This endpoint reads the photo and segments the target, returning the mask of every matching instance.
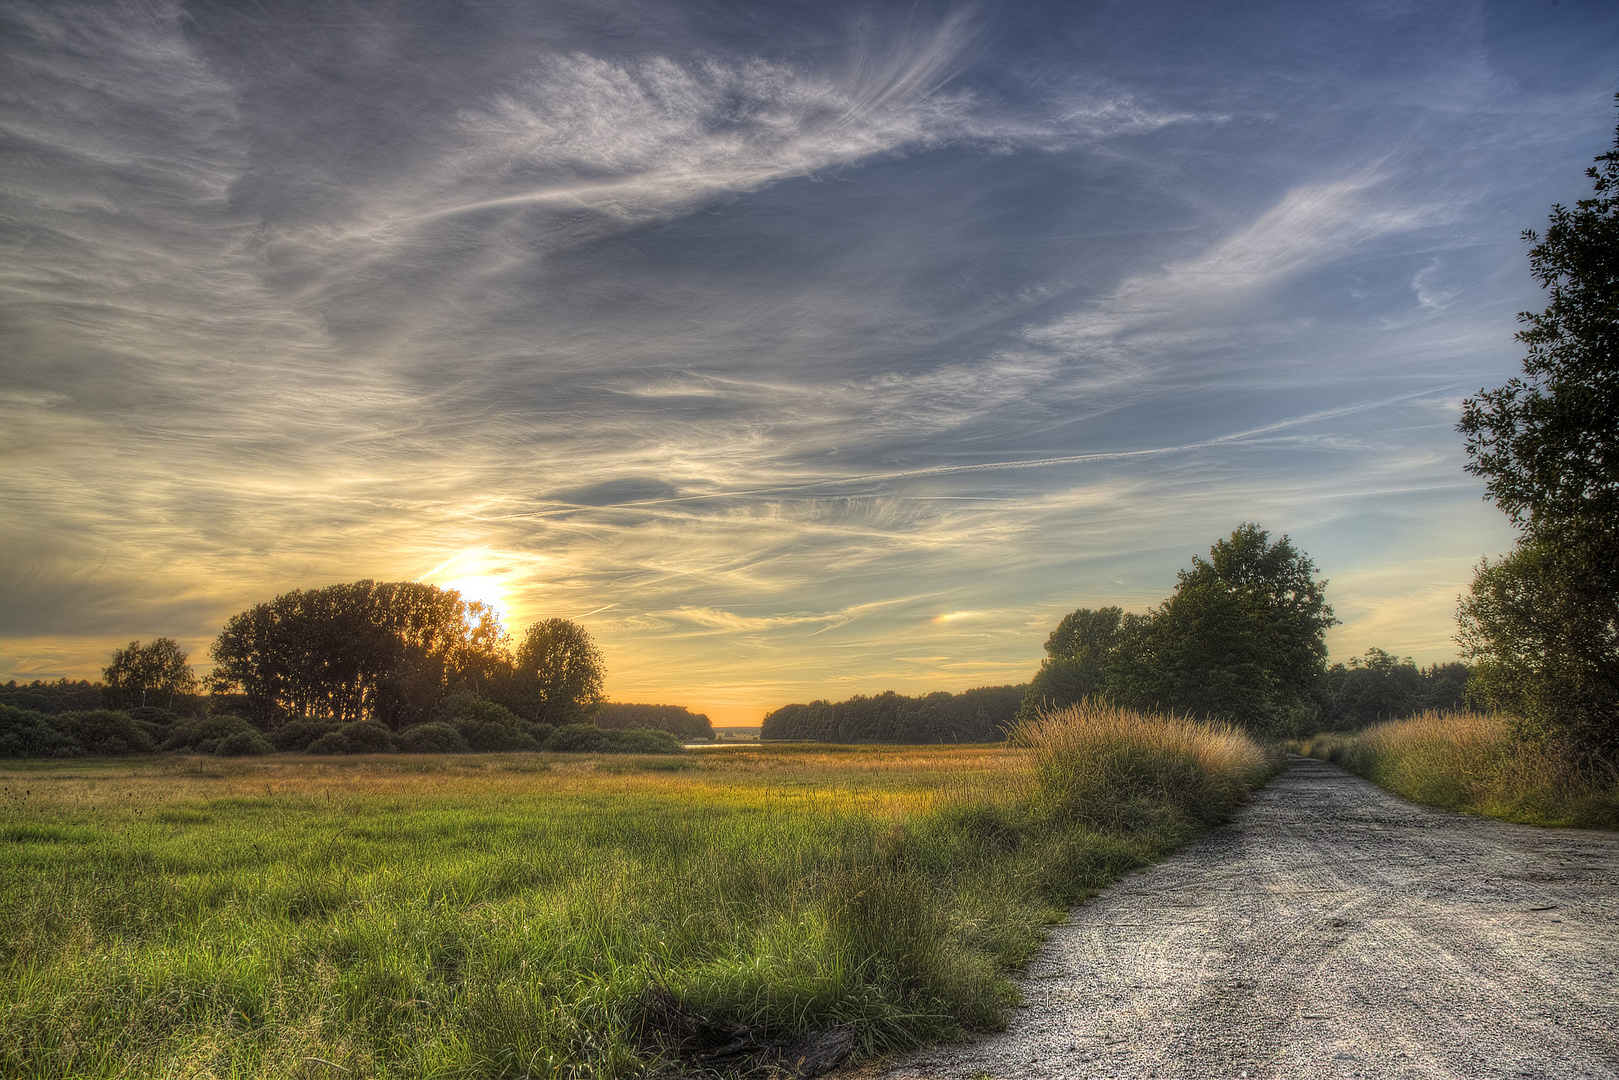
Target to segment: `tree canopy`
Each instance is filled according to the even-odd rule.
[[[1211,547],[1208,559],[1194,556],[1191,568],[1180,572],[1174,594],[1150,612],[1139,616],[1113,607],[1077,610],[1062,621],[1046,643],[1047,658],[1031,683],[1019,716],[1073,703],[1095,693],[1135,708],[1159,708],[1232,722],[1262,734],[1285,734],[1314,726],[1320,712],[1317,696],[1326,661],[1325,631],[1336,622],[1313,563],[1284,536],[1273,543],[1267,530],[1245,523]]]
[[[506,635],[493,611],[484,604],[464,601],[458,593],[415,582],[380,583],[365,580],[310,590],[294,590],[239,614],[228,622],[211,648],[214,688],[223,694],[240,689],[254,720],[267,728],[292,717],[324,717],[346,722],[375,718],[394,730],[429,719],[440,700],[457,682],[482,679],[505,665]]]
[[[1526,348],[1523,375],[1466,401],[1458,429],[1467,436],[1468,470],[1485,479],[1487,493],[1521,529],[1517,550],[1493,564],[1485,560],[1458,612],[1463,653],[1477,661],[1477,688],[1490,705],[1516,715],[1521,737],[1545,741],[1577,770],[1603,772],[1619,766],[1619,133],[1616,129],[1614,148],[1587,170],[1596,194],[1570,208],[1554,204],[1544,237],[1526,230],[1531,271],[1550,296],[1544,311],[1519,314],[1526,327],[1515,336]]]
[[[103,669],[103,699],[109,709],[129,709],[155,706],[172,710],[177,696],[196,692],[198,682],[185,654],[173,638],[160,637],[143,646],[139,640],[131,641],[127,647],[113,652],[108,666]]]

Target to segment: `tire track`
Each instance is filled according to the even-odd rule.
[[[905,1080],[1143,1077],[1619,1078],[1619,835],[1510,825],[1415,806],[1322,762],[1294,757],[1288,771],[1254,797],[1233,822],[1078,908],[1031,963],[1022,984],[1025,1002],[1007,1030],[962,1047],[936,1047],[858,1076]]]

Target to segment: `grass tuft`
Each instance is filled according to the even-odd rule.
[[[1430,711],[1411,718],[1378,724],[1353,734],[1322,734],[1296,744],[1301,753],[1336,763],[1400,796],[1425,805],[1521,823],[1547,826],[1619,829],[1619,778],[1607,785],[1592,784],[1534,746],[1514,739],[1505,718],[1483,714]]]

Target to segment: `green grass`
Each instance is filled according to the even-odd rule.
[[[1300,752],[1338,764],[1400,796],[1427,805],[1521,823],[1548,826],[1619,829],[1619,779],[1603,786],[1583,780],[1531,745],[1515,742],[1502,718],[1477,714],[1428,712],[1412,718],[1375,725],[1356,733],[1319,735],[1295,745]]]
[[[11,763],[0,774],[0,1076],[609,1077],[637,1075],[660,1055],[657,1033],[645,1027],[649,986],[693,1012],[774,1038],[851,1024],[866,1055],[1001,1024],[1015,997],[1005,972],[1027,958],[1062,910],[1128,871],[1160,857],[1226,812],[1269,772],[1259,748],[1204,765],[1233,772],[1197,807],[1137,782],[1126,821],[1100,810],[1123,789],[1097,789],[1095,807],[1052,760],[1085,758],[1081,741],[1057,746],[1060,727],[1025,734],[1031,749],[748,747],[694,754],[675,770],[663,760],[514,754],[413,759],[168,759]],[[1150,725],[1090,749],[1091,757],[1130,754]]]

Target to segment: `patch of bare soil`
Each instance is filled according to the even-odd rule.
[[[1254,797],[1236,819],[1162,863],[1133,876],[1076,911],[1031,964],[1022,986],[1026,1001],[1007,1031],[961,1047],[936,1047],[855,1075],[891,1078],[1277,1077],[1570,1078],[1619,1077],[1619,835],[1511,825],[1415,806],[1323,762],[1294,757],[1288,771]]]

